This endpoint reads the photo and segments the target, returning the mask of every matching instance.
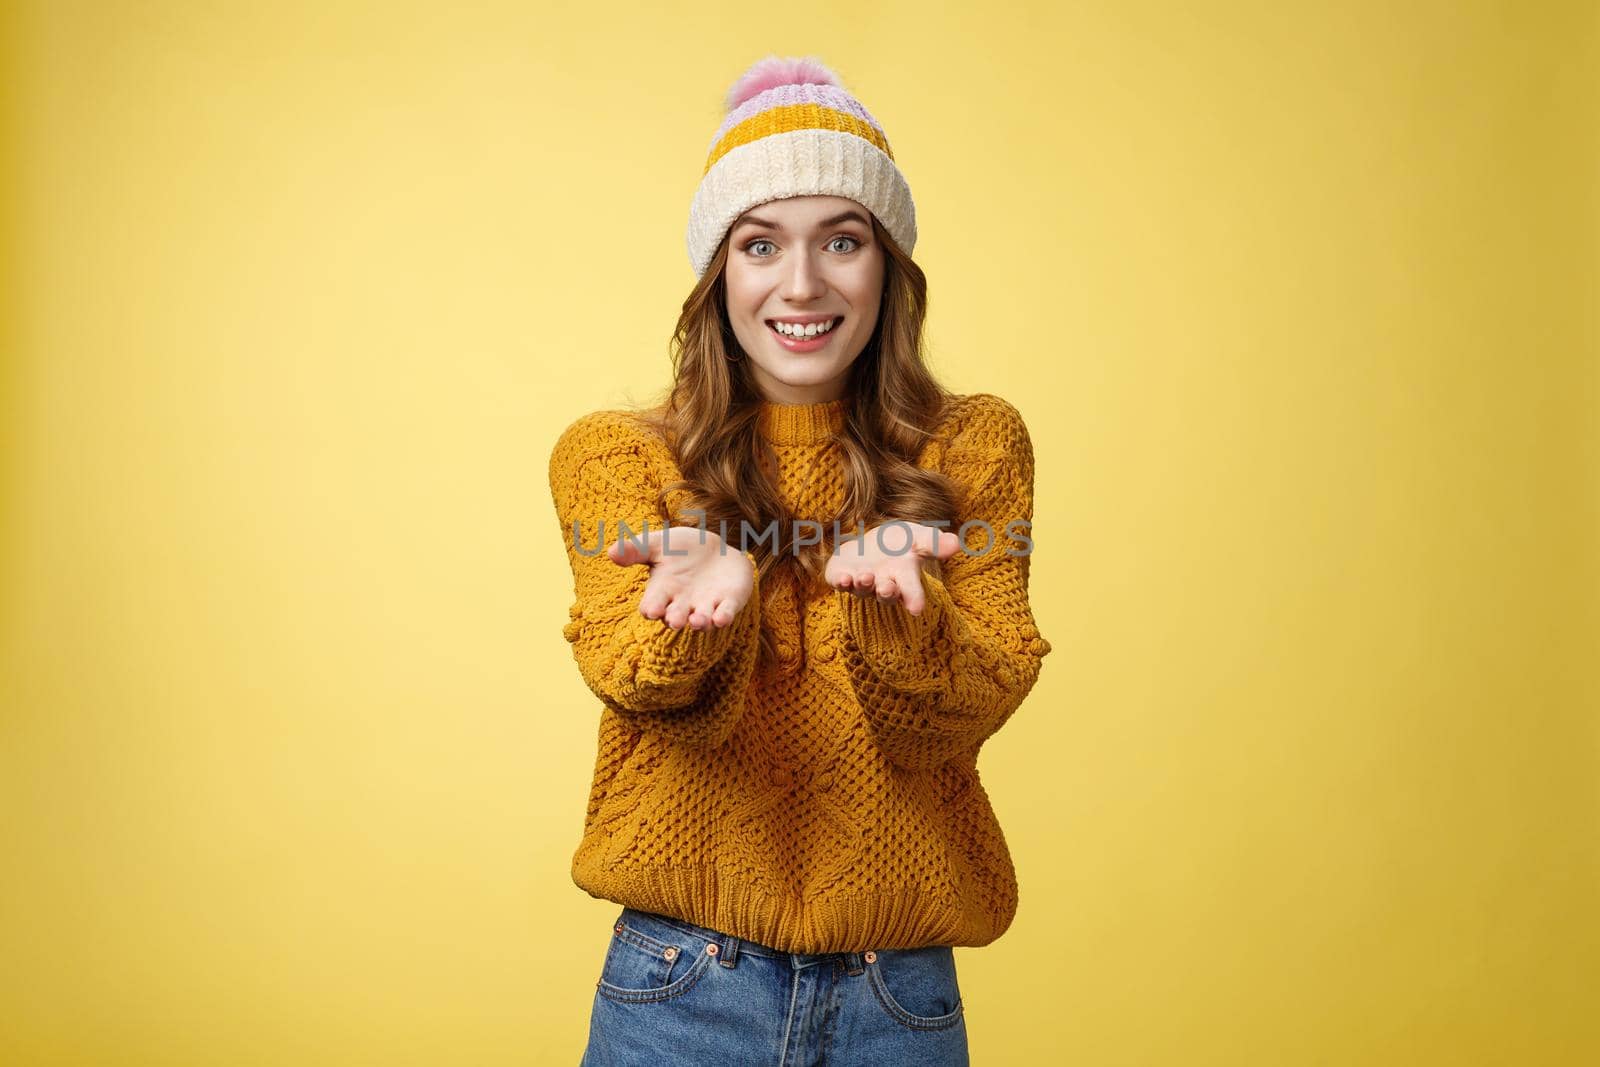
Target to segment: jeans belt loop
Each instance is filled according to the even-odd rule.
[[[737,964],[739,939],[736,935],[724,935],[719,951],[719,961],[722,966],[733,969]]]

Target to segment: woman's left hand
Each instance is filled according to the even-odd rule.
[[[868,529],[864,536],[840,542],[825,568],[825,579],[830,586],[860,596],[871,596],[883,601],[900,601],[912,615],[921,615],[926,599],[921,579],[923,560],[933,561],[935,565],[961,550],[962,542],[954,533],[931,526],[899,520]]]

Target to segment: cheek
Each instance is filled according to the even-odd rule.
[[[762,306],[762,299],[760,293],[754,287],[747,284],[741,286],[731,275],[726,281],[726,299],[731,319],[747,322],[756,317]]]
[[[884,280],[883,270],[880,265],[873,263],[862,263],[859,267],[840,279],[841,288],[849,294],[852,302],[855,306],[864,307],[875,302],[881,294]]]
[[[870,326],[876,319],[880,311],[881,294],[878,288],[870,284],[858,287],[850,292],[849,299],[852,307],[857,313],[856,327]]]

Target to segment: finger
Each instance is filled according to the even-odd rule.
[[[920,615],[925,606],[926,600],[925,592],[919,580],[915,585],[907,585],[901,592],[901,602],[908,612],[913,615]]]
[[[876,582],[876,594],[879,600],[891,600],[896,598],[898,594],[897,581],[891,576],[885,575]]]
[[[714,597],[708,597],[694,607],[689,618],[689,624],[698,630],[704,630],[712,628],[715,624],[715,618],[714,614],[717,602]]]
[[[686,624],[690,611],[689,606],[681,599],[674,599],[667,606],[665,614],[665,620],[669,626],[675,629],[680,629]]]
[[[639,612],[649,618],[656,619],[662,618],[671,599],[671,588],[665,583],[658,580],[649,584],[641,596],[639,607]]]

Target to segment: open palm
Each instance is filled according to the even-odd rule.
[[[648,565],[651,572],[639,604],[639,612],[647,617],[663,619],[673,630],[688,625],[697,630],[729,625],[752,596],[755,572],[747,554],[726,545],[717,534],[691,526],[651,529],[642,539],[621,538],[606,549],[610,559],[619,566]]]
[[[943,562],[961,549],[961,540],[953,533],[919,523],[897,520],[866,530],[865,535],[840,542],[825,568],[825,580],[833,587],[862,596],[872,596],[885,601],[899,600],[912,615],[920,615],[927,601],[921,578],[923,560]],[[882,546],[878,541],[882,530]]]

